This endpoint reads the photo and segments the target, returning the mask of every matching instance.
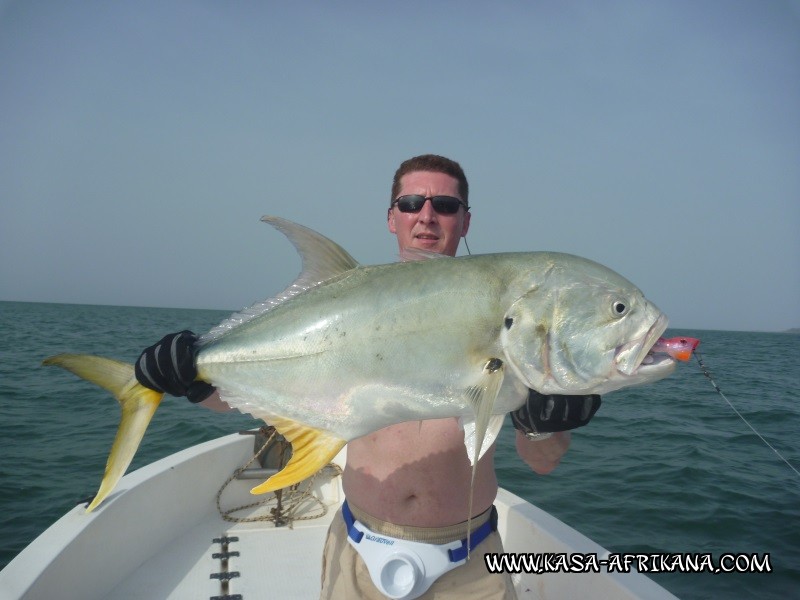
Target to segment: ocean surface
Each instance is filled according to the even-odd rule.
[[[681,598],[800,598],[800,478],[741,421],[692,360],[662,382],[605,395],[601,409],[589,426],[574,431],[572,446],[559,467],[548,476],[533,475],[515,454],[513,428],[507,423],[501,436],[496,463],[501,485],[531,501],[614,552],[649,553],[709,553],[716,559],[727,553],[768,554],[773,573],[663,573],[650,576]],[[40,367],[41,359],[60,352],[96,353],[132,362],[141,350],[166,333],[186,328],[202,333],[229,314],[218,311],[0,302],[0,567],[4,566],[28,543],[80,500],[94,495],[118,421],[118,407],[109,394],[59,369]],[[669,330],[666,335],[690,335],[701,339],[701,356],[725,396],[778,451],[800,470],[800,334]],[[218,414],[193,407],[186,400],[166,398],[156,415],[131,468],[137,468],[187,446],[260,424],[238,413]]]

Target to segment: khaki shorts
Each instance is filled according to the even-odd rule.
[[[328,533],[323,555],[321,590],[321,599],[350,600],[356,598],[384,600],[385,596],[379,592],[372,582],[367,567],[356,550],[348,543],[346,526],[340,508],[334,517]],[[493,532],[471,552],[470,559],[464,564],[444,574],[419,598],[454,599],[494,599],[513,600],[517,598],[510,574],[489,574],[484,562],[483,555],[490,552],[503,553],[502,542],[497,532]],[[404,528],[389,524],[382,527],[372,517],[367,517],[351,505],[354,515],[368,527],[384,531],[391,530],[393,536],[406,539],[419,537],[421,528],[409,528],[415,533],[406,536],[402,535]],[[431,530],[431,539],[439,538],[438,530]]]

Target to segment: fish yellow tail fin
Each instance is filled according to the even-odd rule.
[[[120,403],[122,411],[121,419],[113,445],[107,461],[104,476],[97,494],[87,509],[87,513],[92,511],[109,495],[127,469],[137,450],[150,421],[164,395],[143,386],[136,381],[133,365],[102,357],[87,355],[62,354],[44,359],[44,365],[61,367],[111,392]]]

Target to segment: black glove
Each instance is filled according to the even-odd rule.
[[[145,349],[135,364],[135,375],[140,384],[156,391],[176,396],[185,396],[193,403],[201,402],[214,393],[215,388],[207,383],[195,380],[197,373],[195,365],[195,344],[197,337],[193,332],[187,330],[167,335],[157,343]]]
[[[512,421],[516,429],[527,435],[571,430],[587,424],[599,408],[601,403],[601,397],[597,395],[579,395],[575,396],[557,395],[543,395],[531,389],[524,405],[517,410],[511,413]]]

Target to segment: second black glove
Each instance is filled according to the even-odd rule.
[[[601,403],[601,397],[597,395],[578,395],[574,396],[558,395],[544,395],[530,389],[528,398],[521,408],[511,413],[512,421],[516,429],[527,435],[546,433],[570,430],[587,424],[599,408]]]

